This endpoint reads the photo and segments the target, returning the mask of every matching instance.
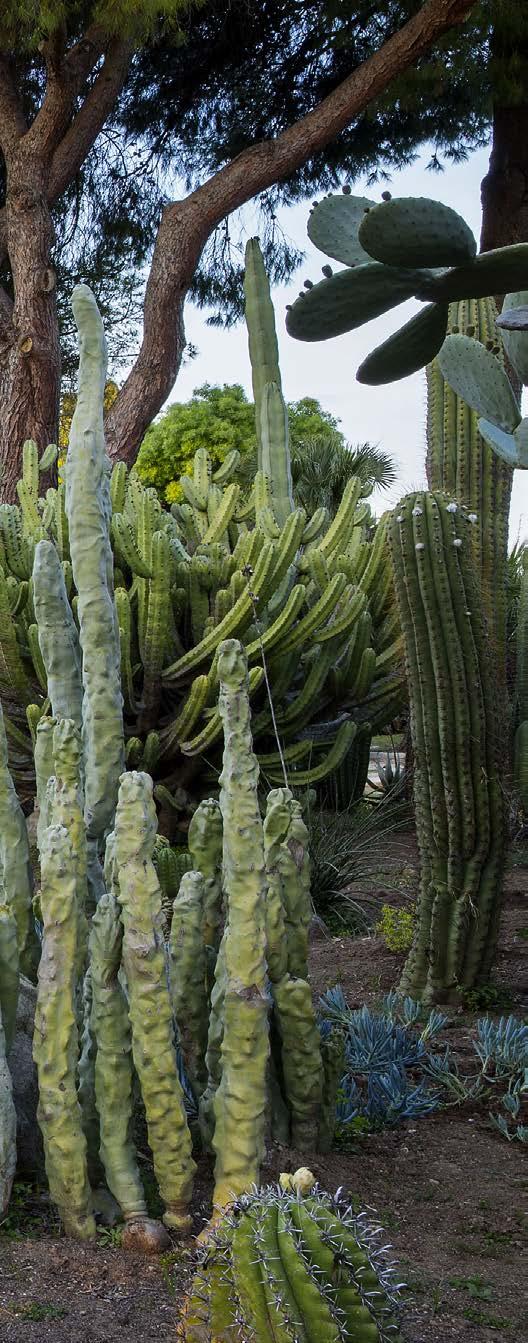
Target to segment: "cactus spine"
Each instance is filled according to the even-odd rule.
[[[405,497],[392,516],[390,535],[397,598],[404,637],[415,767],[415,810],[421,861],[421,881],[416,933],[401,980],[402,990],[426,1001],[456,999],[457,993],[486,979],[494,952],[500,903],[505,833],[504,805],[499,772],[501,742],[495,685],[471,557],[471,525],[464,510],[440,494],[421,493]]]

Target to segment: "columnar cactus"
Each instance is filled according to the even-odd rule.
[[[496,357],[495,347],[486,348],[468,334],[452,333],[445,340],[439,356],[439,366],[445,379],[453,389],[477,414],[479,432],[495,453],[511,467],[528,468],[528,417],[523,418],[520,403],[503,365]],[[520,384],[528,382],[528,330],[513,331],[502,329],[502,339],[509,361]],[[528,291],[506,294],[505,308],[511,310],[525,303]]]
[[[500,776],[501,739],[494,677],[471,557],[471,520],[464,509],[446,496],[421,492],[406,497],[393,513],[390,534],[397,597],[404,637],[414,755],[416,820],[421,862],[421,880],[415,936],[402,977],[401,989],[425,1001],[456,999],[460,991],[486,980],[494,953],[500,905],[505,835],[504,802]]]
[[[110,511],[109,468],[105,450],[103,427],[103,400],[106,375],[106,348],[101,320],[93,295],[86,285],[77,285],[72,297],[72,305],[79,334],[80,357],[78,397],[71,427],[66,467],[66,502],[73,577],[78,597],[77,608],[82,659],[83,701],[82,720],[85,775],[85,816],[88,840],[97,845],[111,826],[116,805],[119,779],[124,767],[123,703],[121,694],[119,630],[113,594],[113,562],[109,536]]]
[[[12,1091],[12,1081],[7,1060],[6,1040],[2,1017],[2,1010],[0,1006],[0,1219],[3,1217],[8,1208],[16,1166],[16,1115]]]
[[[223,1034],[221,1050],[221,1080],[214,1099],[215,1204],[222,1206],[229,1198],[257,1182],[264,1149],[266,1098],[266,1076],[269,1050],[265,920],[265,869],[263,836],[257,792],[258,764],[252,748],[247,672],[247,665],[239,642],[232,640],[224,642],[219,652],[220,707],[224,728],[223,770],[220,779],[220,804],[223,821],[223,877],[227,919],[222,943],[225,984],[223,999]]]
[[[189,1207],[195,1166],[191,1154],[191,1139],[187,1124],[173,1041],[173,1029],[162,934],[161,893],[152,858],[156,825],[156,816],[152,795],[152,781],[144,774],[132,772],[122,776],[115,822],[115,864],[123,926],[123,965],[127,982],[134,1063],[140,1082],[157,1180],[166,1208],[164,1219],[167,1226],[183,1231],[190,1227]]]
[[[108,1187],[119,1205],[125,1221],[124,1245],[154,1249],[169,1248],[170,1241],[160,1224],[149,1219],[131,1134],[133,1115],[133,1085],[132,1042],[127,1000],[119,978],[123,931],[118,903],[113,891],[102,896],[92,922],[90,936],[90,955],[92,998],[91,1026],[97,1041],[95,1064],[95,1095],[100,1127],[100,1152]]]
[[[354,1216],[341,1200],[314,1187],[311,1173],[303,1170],[280,1179],[288,1188],[269,1186],[237,1199],[207,1237],[178,1333],[184,1343],[212,1343],[223,1338],[243,1341],[251,1337],[257,1343],[306,1339],[324,1343],[336,1343],[345,1338],[351,1343],[398,1343],[401,1339],[396,1318],[397,1291],[393,1274],[387,1263],[386,1252],[374,1249],[374,1238],[363,1218]],[[307,1187],[308,1197],[301,1197],[299,1185]]]
[[[512,468],[497,455],[479,432],[477,414],[445,380],[438,357],[427,368],[427,476],[430,489],[446,491],[474,516],[471,532],[471,546],[477,575],[480,579],[488,624],[495,650],[501,681],[505,679],[506,633],[506,579],[509,507],[513,477]],[[501,341],[495,327],[497,312],[493,299],[463,300],[450,305],[448,328],[466,336],[471,335],[485,347],[496,344],[501,349]],[[501,350],[500,357],[503,365],[505,356]]]
[[[38,633],[38,641],[46,672],[48,695],[53,716],[71,719],[80,732],[82,728],[83,696],[81,673],[81,657],[78,634],[67,594],[64,574],[56,546],[50,541],[41,539],[36,546],[32,577],[33,585],[33,597]]]
[[[249,239],[246,247],[244,284],[245,294],[245,311],[251,362],[258,451],[258,468],[269,480],[273,513],[276,522],[282,525],[294,509],[288,441],[289,436],[287,411],[282,392],[274,314],[267,276],[258,239]]]
[[[169,944],[171,997],[174,1015],[179,1026],[180,1040],[190,1083],[197,1101],[205,1088],[207,1079],[205,1063],[209,1010],[207,986],[207,956],[203,926],[204,922],[205,880],[201,872],[190,870],[182,876],[178,895],[174,902]]]
[[[33,1050],[38,1072],[39,1092],[38,1118],[44,1142],[46,1169],[52,1200],[57,1204],[66,1233],[78,1239],[88,1239],[96,1236],[86,1158],[86,1147],[76,1086],[78,1047],[76,1000],[78,941],[77,876],[75,857],[68,832],[64,826],[50,825],[44,834],[41,852],[41,905],[44,928],[43,950],[38,973],[38,989]]]
[[[2,710],[0,705],[0,880],[5,899],[11,908],[16,922],[20,962],[20,968],[27,977],[34,981],[40,954],[40,945],[36,930],[33,912],[33,880],[26,823],[9,770],[8,759],[8,749]]]
[[[528,814],[528,556],[525,549],[523,556],[523,568],[517,622],[516,702],[516,713],[518,726],[516,730],[514,762],[515,768],[515,783],[524,812]]]

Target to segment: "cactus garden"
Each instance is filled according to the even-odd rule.
[[[385,91],[396,78],[402,119],[417,115],[431,76],[428,53],[440,40],[454,69],[469,70],[471,42],[491,51],[485,107],[474,96],[475,143],[481,145],[491,102],[517,88],[528,28],[504,6],[449,0],[379,10],[380,38],[363,3],[301,13],[279,42],[275,16],[165,0],[130,7],[9,4],[0,20],[0,941],[0,1338],[7,1343],[123,1339],[125,1343],[465,1343],[523,1339],[521,1187],[528,1134],[527,918],[528,872],[528,539],[514,535],[512,505],[528,465],[528,223],[491,228],[490,207],[500,131],[497,115],[480,248],[462,208],[424,195],[379,191],[375,183],[412,159],[411,131],[393,126]],[[344,357],[351,414],[366,396],[375,414],[396,384],[421,389],[424,433],[419,477],[397,466],[391,441],[350,444],[309,385],[291,402],[289,380],[311,346],[322,369]],[[202,357],[182,331],[186,292],[218,321],[243,320],[245,367],[223,388],[206,380],[186,405],[165,405],[182,362]],[[277,241],[277,209],[314,187],[306,244],[322,270],[279,315],[280,289],[300,261],[300,247]],[[169,56],[179,63],[188,142],[177,171],[191,194],[173,202]],[[144,280],[143,330],[135,364],[123,350],[138,291]],[[229,234],[229,218],[259,196],[259,236]],[[287,86],[305,60],[314,67],[316,111]],[[251,117],[260,98],[270,138],[232,128],[233,107]],[[349,20],[366,38],[345,81],[333,62],[352,42]],[[242,21],[259,32],[251,70],[237,66]],[[298,118],[289,129],[262,96],[267,81]],[[181,72],[182,51],[208,87],[196,104]],[[448,119],[438,127],[438,146],[465,154]],[[385,117],[394,146],[369,148],[369,115],[377,134]],[[377,318],[383,327],[357,358],[356,337]],[[356,162],[347,139],[357,120]]]

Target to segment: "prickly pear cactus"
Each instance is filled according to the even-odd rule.
[[[208,1343],[227,1338],[243,1343],[250,1338],[261,1343],[287,1342],[306,1338],[316,1343],[385,1343],[401,1341],[397,1320],[397,1282],[383,1252],[376,1249],[374,1237],[363,1217],[354,1215],[339,1196],[333,1197],[316,1187],[309,1170],[280,1180],[290,1187],[268,1186],[236,1199],[207,1236],[178,1335],[186,1343]]]
[[[323,266],[324,279],[315,285],[308,281],[286,316],[287,331],[297,339],[308,341],[324,340],[351,331],[414,296],[427,306],[365,359],[357,373],[357,380],[374,386],[402,378],[424,366],[438,354],[446,334],[449,304],[463,299],[477,299],[528,285],[528,245],[521,244],[476,256],[477,244],[468,226],[457,212],[437,201],[413,197],[392,199],[387,192],[379,205],[346,192],[344,196],[330,195],[313,208],[308,228],[310,238],[321,250],[347,267],[334,275],[329,266]]]

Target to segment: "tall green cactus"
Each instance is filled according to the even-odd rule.
[[[0,1007],[0,1218],[4,1217],[9,1204],[16,1167],[16,1113],[13,1099],[12,1080],[7,1060],[6,1036]]]
[[[221,1080],[214,1101],[215,1124],[213,1142],[216,1155],[214,1203],[220,1205],[258,1181],[260,1165],[263,1157],[266,1108],[266,1075],[269,1049],[265,946],[265,868],[263,834],[257,793],[258,763],[252,749],[247,669],[241,645],[233,639],[222,644],[219,655],[220,705],[225,741],[220,788],[220,804],[223,820],[223,876],[227,907],[227,918],[223,942],[224,989],[223,1004],[223,1034],[221,1050]]]
[[[2,710],[0,705],[0,887],[16,921],[18,945],[21,971],[34,982],[40,954],[40,945],[36,930],[33,908],[33,879],[26,823],[11,777],[8,761],[8,748]]]
[[[503,684],[505,679],[506,632],[506,578],[509,510],[513,475],[512,468],[497,456],[479,432],[477,414],[450,385],[444,378],[439,360],[435,359],[427,368],[427,476],[430,489],[445,491],[465,506],[472,517],[471,541],[476,573],[480,577],[487,620],[495,650],[498,670]],[[493,298],[474,300],[464,300],[450,305],[448,329],[472,337],[488,348],[491,343],[501,347],[501,340],[495,326],[497,313]]]
[[[422,492],[405,497],[392,516],[390,535],[397,598],[404,638],[410,703],[415,775],[414,782],[417,833],[422,866],[415,937],[401,979],[402,990],[426,1001],[456,999],[461,991],[486,980],[494,954],[500,908],[506,826],[504,800],[500,775],[501,737],[494,672],[471,556],[471,523],[466,511],[443,495]]]
[[[514,767],[515,785],[525,814],[528,814],[528,556],[525,549],[523,553],[519,604],[517,622],[516,657],[516,709],[517,725],[515,738]]]
[[[184,1231],[190,1228],[189,1206],[194,1171],[189,1134],[173,1044],[172,1016],[166,977],[165,956],[161,933],[161,893],[152,858],[156,826],[156,817],[152,794],[152,782],[147,775],[131,772],[122,776],[115,825],[115,857],[118,895],[123,921],[123,963],[128,989],[133,1055],[144,1101],[156,1175],[166,1207],[164,1218],[166,1225]]]
[[[78,958],[78,924],[76,860],[68,832],[64,826],[51,825],[45,830],[41,851],[41,904],[44,926],[43,952],[39,967],[38,990],[33,1050],[38,1072],[39,1094],[38,1118],[44,1142],[46,1169],[52,1199],[57,1204],[66,1233],[79,1239],[94,1238],[95,1230],[86,1159],[86,1141],[83,1133],[76,1084],[78,1041],[76,1013],[76,993]]]
[[[113,822],[119,779],[124,767],[124,743],[118,620],[113,597],[113,560],[109,537],[110,506],[109,468],[105,450],[103,427],[103,400],[106,375],[106,348],[101,319],[93,295],[86,285],[77,285],[72,297],[72,305],[79,335],[80,358],[78,395],[71,427],[66,467],[66,501],[73,577],[78,597],[77,608],[82,655],[83,707],[82,715],[85,775],[85,814],[88,840],[97,845]]]

